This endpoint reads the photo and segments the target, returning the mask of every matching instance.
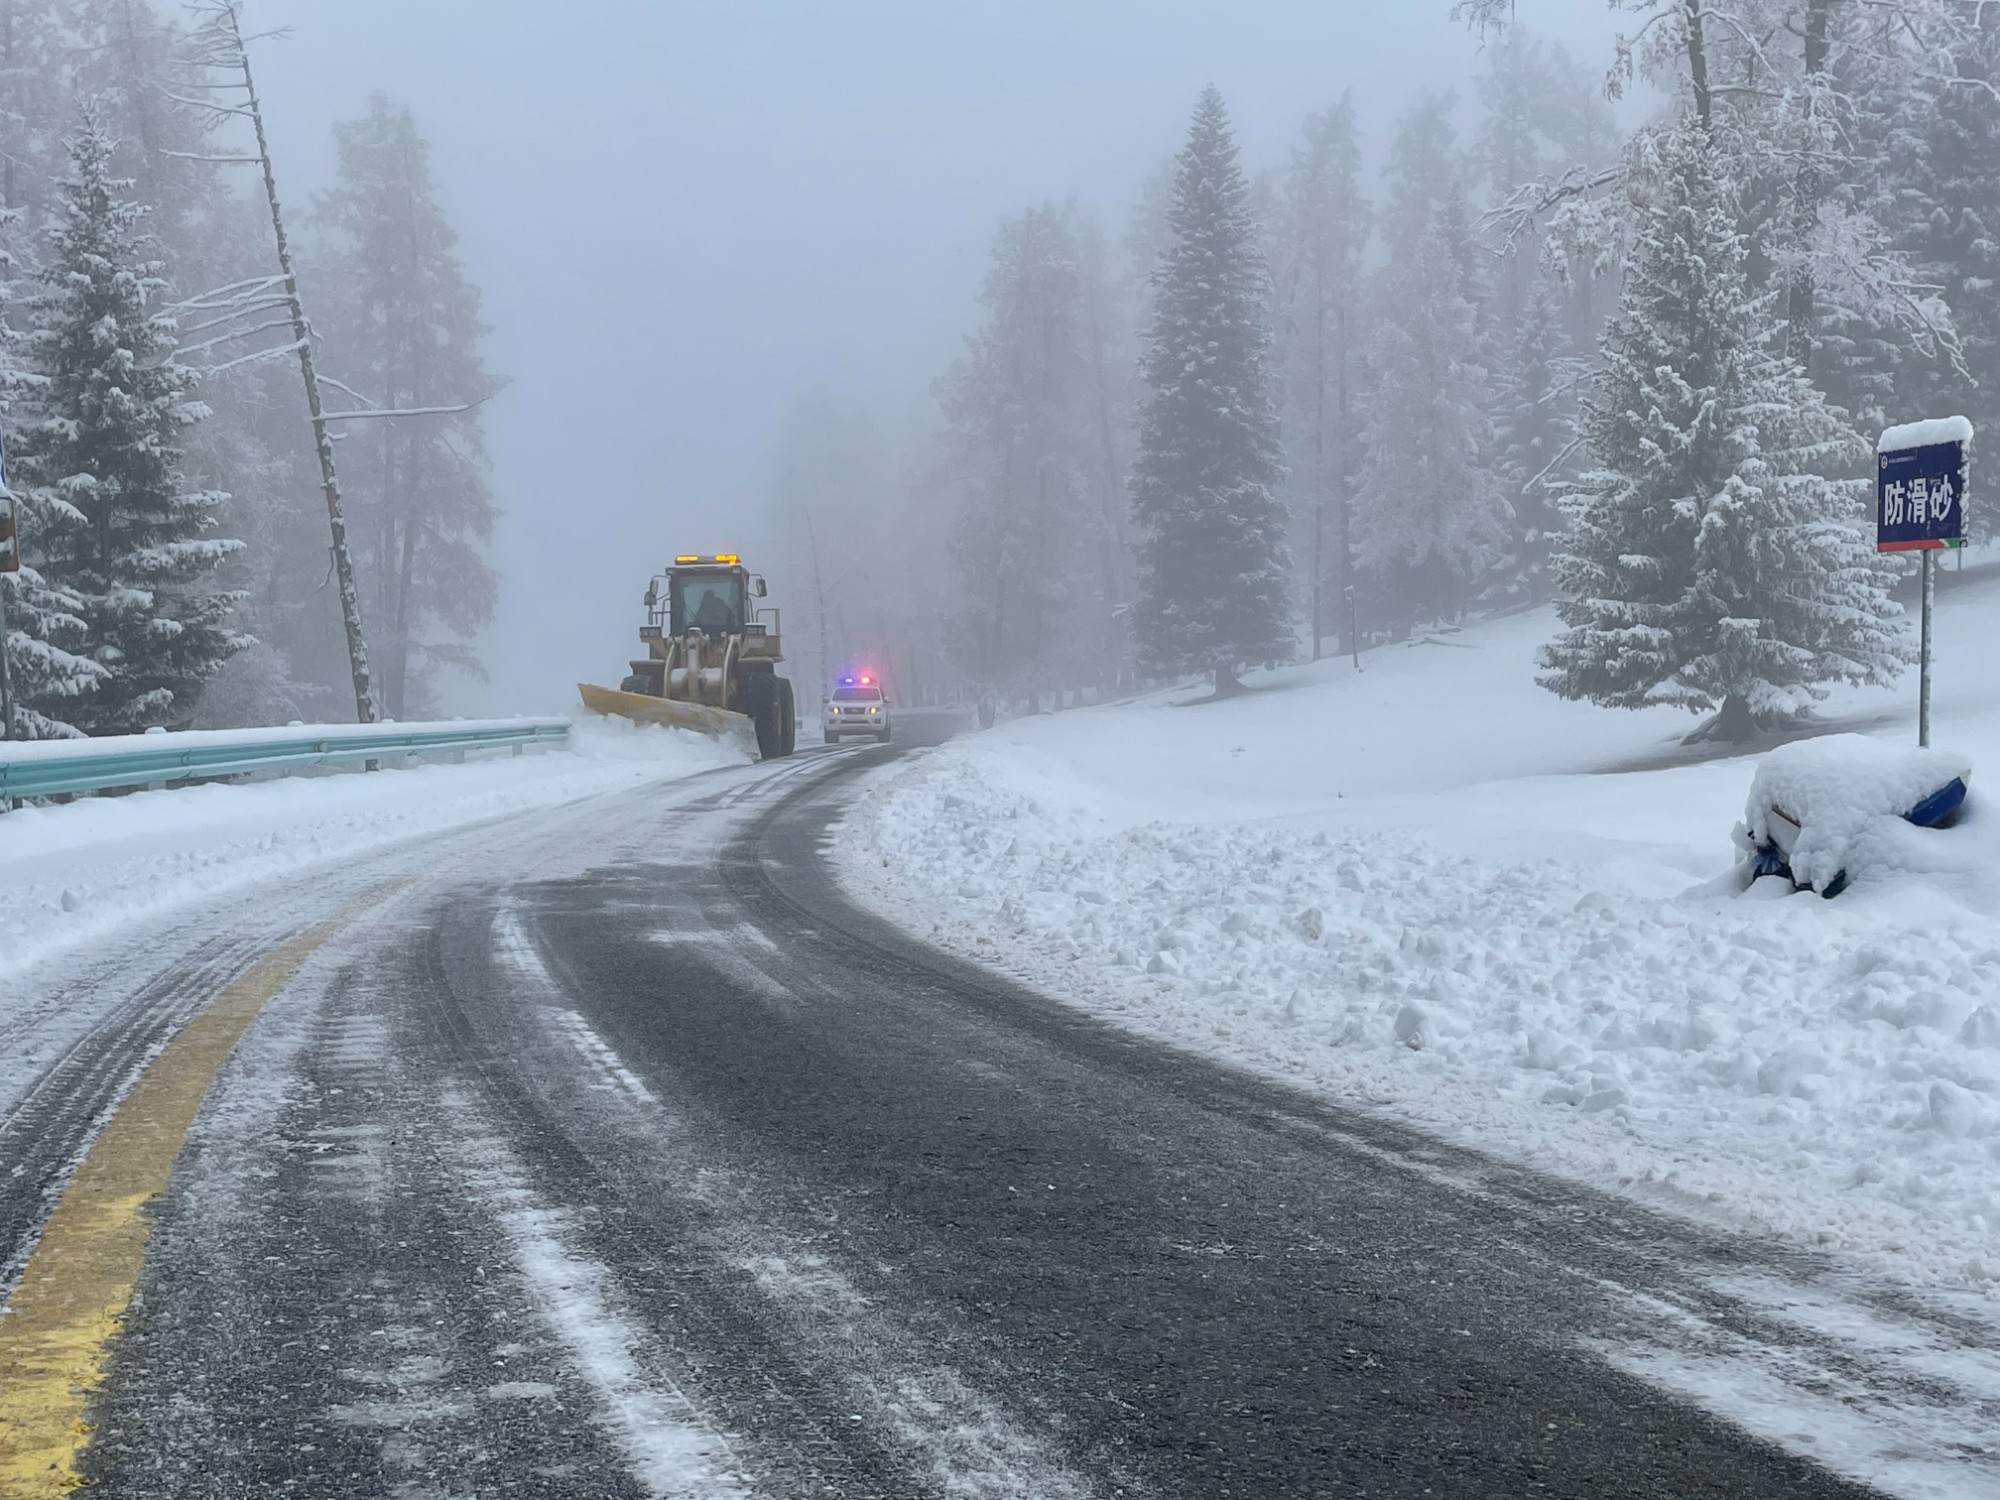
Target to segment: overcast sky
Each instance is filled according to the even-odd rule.
[[[795,394],[824,381],[909,400],[953,354],[970,323],[988,245],[1000,216],[1067,193],[1119,216],[1137,183],[1177,146],[1199,88],[1213,80],[1229,102],[1250,167],[1281,162],[1302,119],[1350,90],[1377,137],[1418,90],[1460,85],[1475,63],[1476,42],[1448,22],[1449,0],[721,0],[705,4],[578,0],[564,7],[499,0],[253,0],[255,25],[290,24],[292,37],[257,49],[283,194],[300,211],[332,172],[331,122],[360,113],[376,88],[410,105],[433,146],[436,176],[494,330],[490,362],[514,382],[488,415],[503,522],[495,559],[504,576],[500,617],[483,648],[494,682],[455,695],[463,712],[566,709],[577,679],[617,681],[633,648],[644,579],[675,550],[759,546],[752,519],[774,429]],[[1521,0],[1521,17],[1595,66],[1607,57],[1616,19],[1601,0]]]

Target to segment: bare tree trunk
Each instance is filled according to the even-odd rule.
[[[379,484],[376,493],[374,571],[377,598],[373,613],[378,629],[377,649],[382,653],[381,676],[381,701],[387,718],[404,718],[397,645],[398,593],[399,574],[390,564],[401,552],[398,527],[403,512],[399,500],[404,487],[396,451],[397,423],[386,420],[382,425]],[[400,403],[401,395],[392,379],[381,399],[392,407]],[[391,625],[388,639],[381,639],[380,632],[384,621]]]
[[[1705,129],[1712,127],[1712,106],[1707,67],[1702,0],[1683,0],[1686,25],[1686,40],[1691,82],[1697,117]]]
[[[1702,724],[1684,738],[1683,743],[1710,741],[1738,744],[1749,740],[1757,733],[1758,725],[1746,698],[1736,695],[1726,697],[1715,716]]]
[[[1817,156],[1817,144],[1808,134],[1795,178],[1792,231],[1794,252],[1799,256],[1788,295],[1787,322],[1787,352],[1810,373],[1815,346],[1816,286],[1808,254],[1820,214],[1823,183]],[[1804,62],[1809,132],[1818,121],[1818,93],[1829,59],[1829,24],[1831,0],[1808,0],[1804,31]]]
[[[11,77],[15,72],[15,24],[19,0],[5,0],[4,21],[4,49],[4,67]],[[18,205],[15,156],[12,152],[0,153],[0,160],[5,164],[0,169],[4,174],[0,179],[0,192],[4,192],[4,205],[11,209]]]
[[[1338,368],[1338,408],[1341,419],[1343,443],[1338,481],[1337,536],[1345,652],[1352,657],[1355,667],[1359,669],[1359,640],[1352,543],[1352,503],[1348,464],[1347,438],[1351,431],[1350,412],[1348,306],[1344,298],[1338,309],[1338,336],[1341,342]]]
[[[399,719],[404,716],[407,705],[407,680],[414,625],[414,576],[422,532],[421,448],[418,440],[413,440],[407,469],[410,500],[402,520],[402,546],[397,578],[394,648],[391,663],[393,678],[390,688],[391,715]]]
[[[263,117],[239,23],[238,0],[223,0],[222,7],[243,79],[247,111],[253,123],[258,155],[289,309],[328,514],[332,554],[349,655],[357,718],[360,723],[374,723],[378,718],[330,431],[326,420],[312,354],[311,329],[304,312],[284,224]]]
[[[1312,639],[1311,660],[1320,660],[1323,632],[1324,545],[1325,517],[1327,499],[1325,439],[1326,429],[1326,326],[1324,246],[1316,235],[1315,249],[1314,306],[1315,339],[1314,406],[1314,496],[1310,606]]]
[[[1120,638],[1115,620],[1126,601],[1120,572],[1127,550],[1124,522],[1127,500],[1117,460],[1110,386],[1104,356],[1107,333],[1099,299],[1099,270],[1094,266],[1085,281],[1089,323],[1089,341],[1098,457],[1101,467],[1099,565],[1104,593],[1106,627],[1102,659],[1110,659]]]

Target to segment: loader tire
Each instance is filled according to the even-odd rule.
[[[648,684],[637,674],[632,674],[625,677],[620,684],[620,691],[628,693],[646,693]]]
[[[795,697],[793,685],[789,679],[777,678],[776,683],[781,714],[781,730],[779,755],[788,757],[796,751],[798,728]]]
[[[761,761],[780,758],[783,734],[782,711],[775,677],[767,672],[760,672],[745,679],[740,690],[742,711],[752,720]]]

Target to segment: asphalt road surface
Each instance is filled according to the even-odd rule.
[[[0,1126],[0,1272],[16,1275],[70,1167],[141,1061],[253,953],[331,911],[347,914],[267,1004],[223,1067],[179,1153],[77,1462],[105,1496],[995,1497],[1835,1497],[1868,1492],[1631,1374],[1645,1352],[1733,1339],[1810,1363],[1881,1402],[1923,1399],[1816,1347],[1812,1333],[1714,1290],[1725,1276],[1812,1280],[1829,1272],[1504,1165],[1125,1035],[904,937],[843,899],[823,859],[860,777],[909,748],[825,751],[486,826],[203,911],[90,981],[129,986],[132,1001]]]

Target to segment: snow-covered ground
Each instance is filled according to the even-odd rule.
[[[265,883],[322,862],[395,841],[742,761],[740,753],[705,737],[662,727],[639,728],[620,721],[584,718],[575,725],[565,749],[361,773],[303,776],[239,785],[217,784],[24,808],[0,816],[0,982],[66,950],[105,943],[122,927],[192,900]]]
[[[1945,833],[1897,827],[1842,897],[1739,895],[1728,875],[1756,759],[1693,760],[1677,743],[1693,722],[1679,713],[1622,714],[1559,701],[1532,684],[1533,651],[1557,628],[1550,612],[1529,613],[1370,655],[1272,673],[1245,699],[1184,707],[1190,690],[1018,722],[947,745],[876,784],[840,842],[849,884],[918,933],[977,956],[1120,1023],[1545,1166],[1730,1222],[1761,1225],[1943,1288],[2000,1285],[2000,817],[1980,806],[1980,778],[2000,776],[2000,578],[1966,577],[1939,598],[1934,740],[1975,767],[1967,820]],[[1900,693],[1849,694],[1828,707],[1830,724],[1913,744],[1915,674]]]

